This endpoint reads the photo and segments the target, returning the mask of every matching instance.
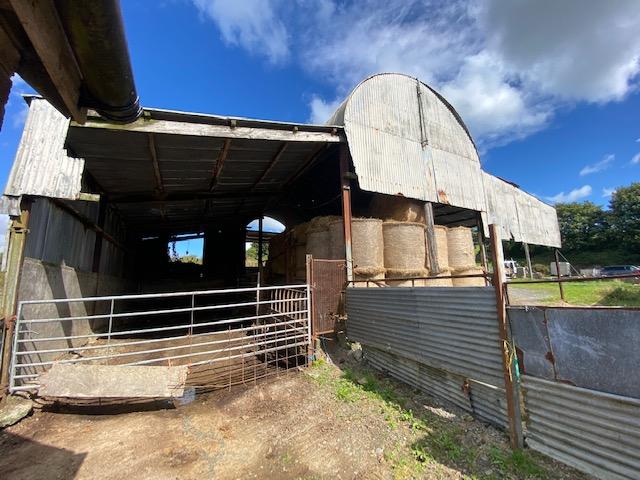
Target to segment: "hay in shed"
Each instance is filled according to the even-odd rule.
[[[369,207],[369,212],[371,216],[385,220],[390,220],[402,222],[410,222],[425,223],[424,202],[399,196],[376,194],[372,200]]]
[[[475,252],[472,234],[470,227],[461,227],[448,228],[447,236],[448,256],[448,264],[449,268],[455,271],[469,269],[475,267]]]
[[[354,268],[360,271],[368,270],[375,271],[375,274],[384,273],[384,247],[383,224],[382,220],[371,218],[356,218],[352,220],[352,244],[353,262]]]
[[[312,255],[316,259],[328,259],[330,254],[329,249],[330,245],[329,244],[330,241],[329,232],[327,228],[311,230],[311,228],[307,233],[306,252]]]
[[[296,245],[293,249],[293,254],[292,263],[289,267],[294,273],[296,279],[302,279],[306,278],[306,245]]]
[[[454,287],[463,287],[482,286],[486,286],[485,278],[481,277],[477,277],[457,278],[453,277],[452,282]],[[483,269],[476,267],[460,270],[455,271],[454,275],[471,275],[480,274],[484,273]]]
[[[342,219],[338,218],[337,220],[333,220],[328,224],[329,238],[330,245],[329,246],[330,251],[328,258],[336,260],[345,258],[344,226]],[[353,245],[352,250],[353,252]]]
[[[387,270],[398,271],[423,271],[425,268],[425,236],[424,225],[412,222],[395,222],[389,221],[383,223],[384,259],[384,265]]]
[[[376,270],[372,269],[364,269],[354,268],[354,280],[369,281],[367,282],[357,282],[353,284],[356,287],[381,287],[385,285],[385,273],[384,268]]]
[[[425,279],[421,278],[415,279],[417,277],[424,277],[428,276],[428,270],[424,268],[418,269],[395,269],[386,269],[386,281],[387,285],[400,287],[425,286]],[[414,277],[414,280],[410,279]]]
[[[440,271],[449,271],[448,246],[448,242],[447,238],[448,232],[448,228],[444,226],[440,225],[434,225],[434,231],[436,250],[438,265]]]
[[[308,221],[304,223],[295,226],[291,229],[291,233],[293,240],[293,245],[302,245],[306,244],[307,236],[307,232],[310,226]]]
[[[441,287],[451,287],[453,284],[451,278],[430,278],[425,281],[425,286],[432,287],[440,286]],[[451,271],[445,270],[437,274],[436,277],[451,277]]]

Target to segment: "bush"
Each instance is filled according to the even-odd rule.
[[[533,264],[532,268],[534,272],[536,272],[546,276],[550,274],[550,270],[548,265],[543,264],[539,263],[535,263],[537,264]]]

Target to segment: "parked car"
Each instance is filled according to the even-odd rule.
[[[606,266],[601,269],[600,274],[601,276],[606,277],[623,275],[627,275],[638,274],[638,277],[640,277],[640,267],[635,266],[631,265],[618,265],[614,266]]]

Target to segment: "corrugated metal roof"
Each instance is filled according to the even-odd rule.
[[[81,182],[84,165],[84,160],[67,156],[64,144],[70,122],[44,99],[32,98],[27,119],[5,190],[5,194],[14,196],[27,195],[37,195],[69,199],[77,199],[81,190]]]
[[[503,238],[550,246],[561,246],[555,210],[532,196],[482,171],[477,151],[466,126],[453,107],[439,94],[415,78],[403,74],[376,74],[359,84],[328,121],[332,124],[343,124],[360,186],[363,190],[386,194],[398,195],[487,213],[488,221],[500,225]]]
[[[598,392],[591,390],[539,379],[525,374],[523,381],[527,419],[526,443],[531,448],[601,479],[638,479],[640,470],[640,400],[632,398]]]

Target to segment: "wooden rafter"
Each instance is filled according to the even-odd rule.
[[[257,186],[261,183],[272,170],[285,152],[288,146],[288,142],[283,142],[278,150],[265,169],[259,177],[253,184],[250,189],[250,192],[253,192]]]
[[[40,58],[52,82],[55,86],[66,108],[73,119],[81,124],[85,119],[84,111],[78,106],[82,80],[82,76],[72,49],[69,44],[54,4],[53,0],[9,0],[12,6],[33,46]]]
[[[217,183],[225,162],[227,158],[231,142],[231,139],[226,138],[224,142],[223,146],[220,152],[213,170],[212,177],[210,184],[209,191],[213,191]]]
[[[164,186],[161,172],[157,156],[157,151],[155,143],[155,139],[154,134],[148,134],[148,145],[152,162],[153,167],[157,190],[160,196],[164,195]]]

